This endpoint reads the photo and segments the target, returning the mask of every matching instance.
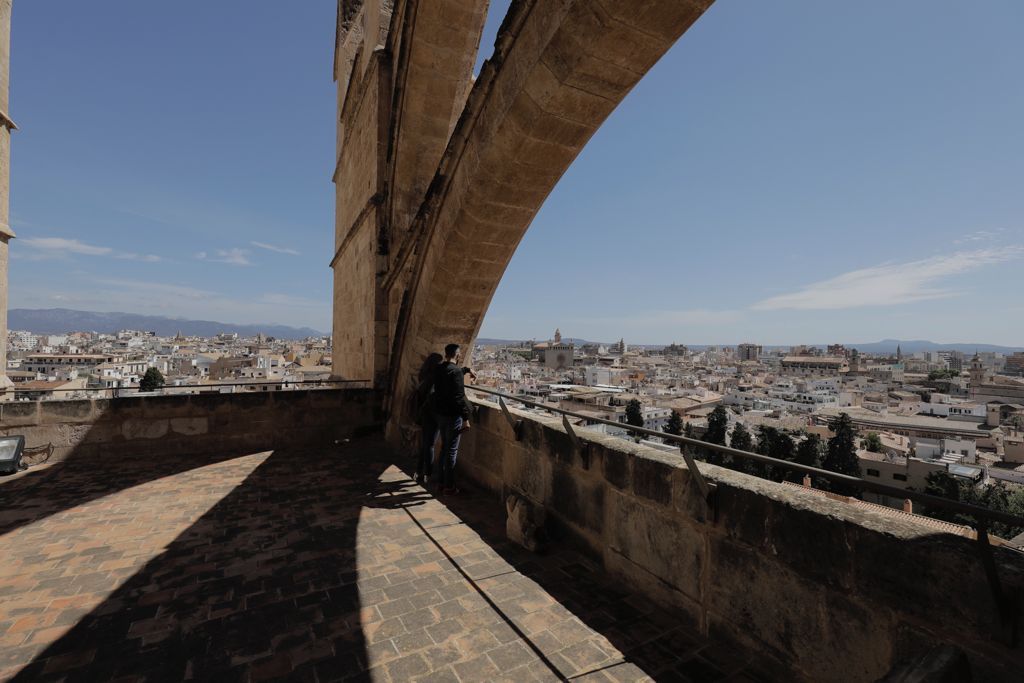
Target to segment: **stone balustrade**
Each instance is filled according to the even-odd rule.
[[[0,435],[24,434],[27,449],[50,449],[47,462],[59,462],[70,457],[115,458],[130,456],[167,456],[180,453],[222,455],[230,453],[248,453],[289,447],[324,445],[376,428],[382,421],[379,396],[371,389],[344,388],[271,392],[221,393],[37,402],[15,402],[0,404]]]
[[[978,681],[1019,680],[1024,649],[1003,644],[1004,633],[975,541],[938,531],[903,515],[889,515],[703,463],[700,470],[717,488],[717,509],[707,509],[681,457],[577,428],[582,448],[575,445],[558,418],[512,410],[513,417],[523,422],[516,431],[495,404],[477,400],[477,417],[460,450],[459,472],[496,495],[516,494],[544,508],[552,543],[568,543],[585,552],[606,571],[663,604],[671,604],[706,635],[730,640],[763,658],[765,670],[797,671],[810,680],[875,681],[901,662],[924,653],[941,642],[964,648]],[[1024,555],[1004,548],[993,549],[1005,598],[1020,610]]]

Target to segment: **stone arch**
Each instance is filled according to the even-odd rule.
[[[515,2],[497,40],[493,58],[484,65],[439,166],[435,182],[412,229],[407,254],[398,254],[396,266],[408,269],[405,304],[395,336],[390,391],[396,407],[401,406],[420,359],[449,340],[468,345],[475,336],[508,263],[541,205],[593,134],[640,79],[711,4],[676,0],[610,1],[597,2]]]

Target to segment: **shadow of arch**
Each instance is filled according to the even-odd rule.
[[[274,452],[227,495],[119,588],[14,676],[13,681],[92,680],[139,677],[148,680],[245,680],[253,678],[330,679],[369,680],[361,621],[356,548],[360,511],[377,486],[377,477],[391,464],[379,459],[382,448],[372,440],[342,454],[295,450]]]

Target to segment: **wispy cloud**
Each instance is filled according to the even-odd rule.
[[[42,237],[40,238],[24,238],[19,241],[19,245],[30,248],[32,258],[65,258],[71,255],[79,255],[109,257],[124,260],[132,260],[148,262],[158,262],[162,260],[160,256],[149,254],[140,254],[132,252],[122,252],[109,247],[88,244],[75,239],[70,239],[54,237]]]
[[[245,249],[237,248],[222,250],[217,250],[211,253],[204,251],[198,252],[195,256],[197,259],[239,266],[250,266],[252,263],[249,258],[249,251]]]
[[[995,230],[978,230],[966,234],[960,238],[953,240],[953,244],[959,245],[964,244],[969,244],[981,242],[990,242],[1000,237],[1006,231],[1000,228]]]
[[[941,280],[988,266],[1020,258],[1024,253],[1024,246],[1005,247],[965,251],[904,263],[887,263],[872,267],[851,271],[830,279],[810,284],[795,292],[768,298],[753,305],[754,310],[798,309],[803,310],[829,310],[903,304],[953,297],[956,291],[938,286]]]
[[[203,300],[216,296],[213,292],[183,285],[171,284],[137,280],[116,278],[97,278],[92,281],[97,284],[132,291],[136,293],[144,292],[148,294],[172,297],[180,299]]]
[[[286,247],[277,246],[261,242],[253,241],[250,245],[266,250],[278,253],[299,256],[300,252],[294,249]]]
[[[734,322],[740,319],[742,312],[728,309],[713,310],[705,309],[688,309],[686,310],[659,310],[641,311],[630,315],[605,318],[588,318],[577,321],[596,324],[609,324],[628,327],[639,326],[648,326],[652,327],[665,326],[715,326]]]
[[[112,248],[89,245],[74,239],[50,237],[48,238],[22,238],[21,244],[38,250],[56,253],[101,256],[110,255],[114,252]]]
[[[317,300],[280,293],[266,293],[259,299],[262,303],[273,306],[323,307],[328,303],[323,300]]]

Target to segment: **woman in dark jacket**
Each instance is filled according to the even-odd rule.
[[[437,368],[443,360],[441,354],[435,352],[430,354],[426,359],[419,373],[419,382],[415,394],[415,406],[414,415],[416,423],[421,427],[421,437],[417,457],[417,465],[415,479],[418,483],[427,484],[433,473],[434,446],[438,437],[439,428],[435,414],[434,383]]]

